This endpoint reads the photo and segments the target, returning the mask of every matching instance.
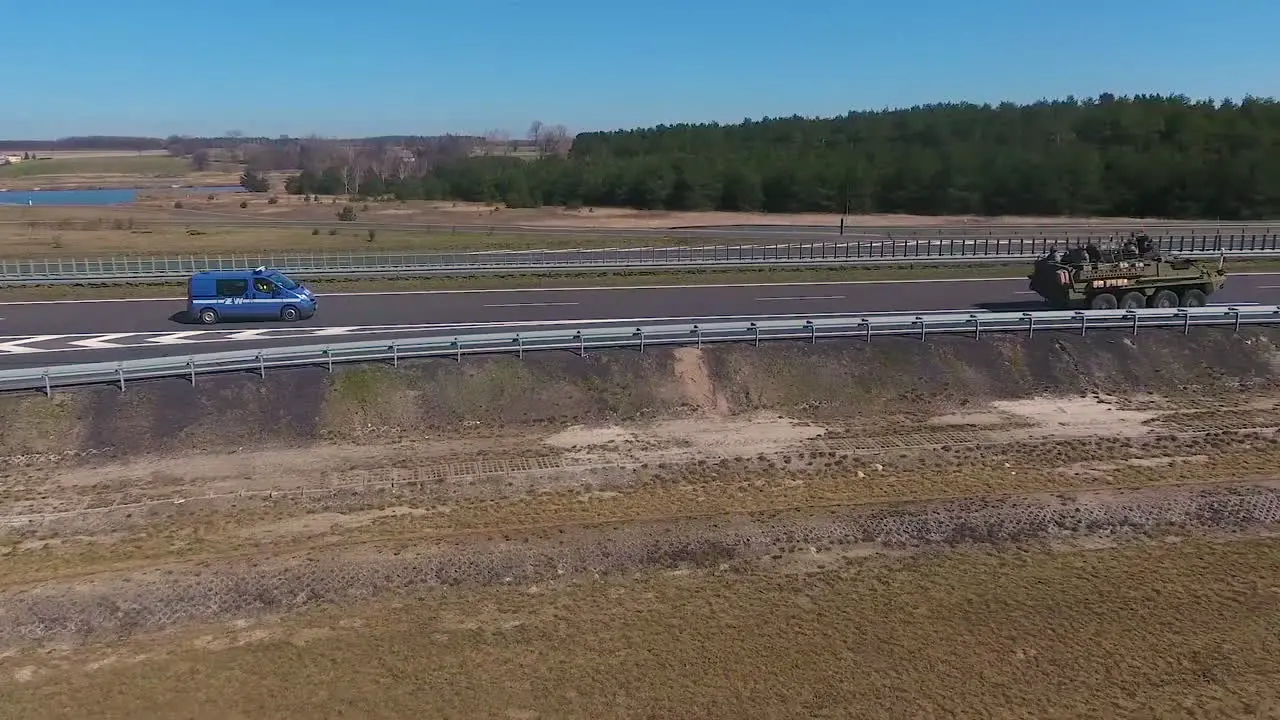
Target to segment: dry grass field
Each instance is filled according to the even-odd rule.
[[[195,389],[179,381],[0,400],[0,644],[0,715],[78,718],[213,717],[831,717],[1012,716],[1273,717],[1280,715],[1279,544],[1280,456],[1277,331],[1198,331],[1195,342],[1170,334],[965,338],[675,349],[413,363],[400,368],[315,369],[203,380]]]
[[[0,258],[84,257],[135,254],[297,252],[356,252],[510,250],[548,248],[663,246],[698,244],[770,243],[770,238],[736,236],[731,228],[713,237],[682,239],[657,235],[635,238],[582,234],[583,228],[606,230],[746,224],[819,224],[833,228],[840,222],[837,217],[799,216],[731,216],[713,213],[676,214],[602,209],[595,216],[554,209],[503,210],[463,203],[389,202],[353,203],[360,221],[392,225],[420,225],[415,229],[379,228],[371,239],[368,231],[341,227],[335,214],[347,203],[330,198],[310,203],[294,196],[228,193],[210,194],[189,189],[156,190],[137,203],[113,207],[50,207],[0,206]],[[863,216],[849,219],[850,233],[859,233],[844,238],[871,241],[890,239],[893,225],[913,229],[969,226],[968,232],[1017,233],[1011,228],[1038,222],[1045,228],[1065,221],[1000,218],[979,225],[966,218],[929,218],[890,216]],[[252,226],[254,220],[297,222],[297,227]],[[536,231],[514,233],[491,228],[515,225]],[[795,238],[777,237],[776,242],[796,242]],[[579,230],[571,235],[560,232],[566,228]],[[826,239],[838,240],[834,231]],[[906,229],[897,238],[908,238]]]
[[[237,184],[241,169],[231,166],[215,165],[208,171],[194,172],[188,159],[172,157],[162,153],[121,153],[109,154],[105,152],[40,154],[40,159],[0,166],[0,188],[13,190],[52,189],[89,189],[101,187],[165,187],[180,180],[182,184],[216,186]]]
[[[840,215],[819,213],[775,214],[758,213],[653,211],[622,208],[507,208],[500,205],[446,201],[392,202],[369,203],[369,209],[361,212],[361,219],[373,222],[454,225],[520,225],[551,228],[580,227],[619,229],[655,229],[704,226],[767,225],[787,226],[814,225],[835,228],[840,224]],[[1126,218],[1001,217],[989,218],[969,216],[921,216],[886,214],[848,216],[845,223],[849,227],[953,228],[967,226],[1000,228],[1010,226],[1037,227],[1132,224],[1138,226],[1142,220]],[[253,216],[281,219],[328,221],[347,199],[323,196],[309,203],[301,196],[289,196],[282,193],[283,178],[281,174],[272,178],[279,203],[270,206],[261,200],[249,208]],[[206,199],[194,204],[186,203],[188,212],[244,217],[238,198],[223,196],[211,201]],[[172,209],[172,200],[166,196],[142,196],[136,208],[168,213]]]

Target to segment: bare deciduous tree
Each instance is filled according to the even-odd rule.
[[[572,138],[566,126],[558,124],[543,130],[542,144],[539,148],[540,155],[556,155],[567,156],[572,144]]]
[[[499,129],[490,129],[485,132],[484,137],[485,144],[484,149],[484,155],[490,155],[498,153],[503,155],[507,155],[510,139],[510,135],[506,131]]]

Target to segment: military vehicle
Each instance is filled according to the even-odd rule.
[[[1131,236],[1121,248],[1101,249],[1092,244],[1067,250],[1053,250],[1036,260],[1033,271],[1028,275],[1029,289],[1042,297],[1052,309],[1115,309],[1203,307],[1210,295],[1222,289],[1226,278],[1222,257],[1216,262],[1217,267],[1200,265],[1188,258],[1163,258],[1148,236]]]

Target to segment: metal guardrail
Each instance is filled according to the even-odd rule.
[[[585,249],[422,253],[253,254],[218,256],[201,255],[75,259],[0,260],[0,284],[10,285],[179,281],[198,271],[269,266],[304,279],[331,277],[375,277],[636,270],[664,270],[763,267],[819,267],[909,264],[924,262],[948,264],[1026,261],[1056,247],[1063,248],[1107,241],[1094,236],[1052,237],[941,237],[910,240]],[[1153,238],[1164,253],[1192,257],[1225,255],[1231,258],[1280,258],[1280,234],[1262,235],[1168,235]]]
[[[707,343],[800,340],[811,342],[836,337],[872,338],[878,336],[908,335],[926,339],[929,334],[998,333],[1068,330],[1084,334],[1091,329],[1122,328],[1136,334],[1140,328],[1175,327],[1189,333],[1191,326],[1242,326],[1280,323],[1280,306],[1158,309],[1009,312],[999,313],[904,313],[900,315],[863,317],[855,315],[778,319],[762,316],[757,320],[699,324],[659,323],[636,327],[604,326],[524,332],[429,336],[393,341],[376,341],[240,350],[192,355],[5,370],[0,371],[0,391],[40,389],[51,395],[55,387],[110,383],[118,384],[122,392],[130,381],[171,377],[189,377],[193,385],[201,374],[250,371],[265,377],[267,369],[319,365],[332,369],[338,363],[381,361],[396,365],[403,359],[430,357],[457,358],[472,354],[517,353],[551,350],[569,350],[584,354],[590,350],[609,348],[636,348],[641,352],[653,345],[702,345]]]

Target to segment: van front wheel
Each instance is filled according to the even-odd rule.
[[[296,322],[299,318],[299,312],[294,306],[287,306],[281,310],[281,319],[286,322]]]
[[[198,314],[198,318],[201,324],[211,325],[218,323],[218,315],[216,311],[210,308],[205,308]]]

